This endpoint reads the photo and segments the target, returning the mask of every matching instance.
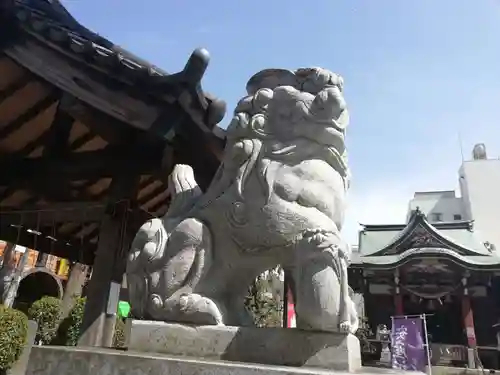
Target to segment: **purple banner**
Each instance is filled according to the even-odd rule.
[[[426,349],[424,344],[423,333],[423,320],[420,316],[416,318],[393,318],[392,337],[391,344],[392,364],[392,368],[409,371],[416,371],[425,372],[425,367],[427,363]]]

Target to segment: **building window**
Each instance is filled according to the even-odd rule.
[[[455,221],[459,221],[462,220],[462,216],[459,214],[454,214],[454,219]]]
[[[432,221],[435,222],[441,222],[442,220],[442,213],[432,213]]]

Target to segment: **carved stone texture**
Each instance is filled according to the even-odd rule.
[[[347,282],[347,266],[350,254],[349,246],[340,238],[340,230],[344,219],[345,203],[349,180],[345,143],[345,132],[348,122],[348,114],[342,91],[344,82],[340,76],[320,68],[292,70],[265,70],[252,77],[247,85],[248,95],[238,103],[227,131],[227,143],[223,160],[209,188],[202,195],[190,166],[177,164],[170,177],[169,186],[172,196],[171,206],[165,217],[150,220],[142,226],[134,239],[127,267],[127,277],[133,314],[138,318],[199,324],[244,326],[252,323],[243,303],[248,287],[255,277],[279,264],[292,275],[296,303],[297,327],[311,330],[353,332],[357,329],[358,320]]]

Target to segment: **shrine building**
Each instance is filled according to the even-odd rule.
[[[498,227],[500,205],[496,204],[496,215],[493,215],[500,185],[500,167],[500,159],[487,159],[484,145],[475,145],[472,160],[464,162],[459,171],[461,196],[456,196],[455,191],[419,192],[410,202],[406,224],[380,225],[363,225],[359,235],[358,249],[353,254],[352,264],[349,269],[349,282],[355,291],[364,295],[364,314],[372,330],[383,324],[390,328],[392,316],[402,316],[426,314],[428,336],[432,344],[458,348],[480,348],[479,353],[482,361],[487,361],[488,356],[497,356],[497,325],[500,309],[500,256],[498,252],[498,233],[493,230],[494,224]],[[464,355],[457,355],[457,362],[465,361]]]

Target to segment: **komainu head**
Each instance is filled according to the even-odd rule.
[[[345,133],[349,120],[347,108],[343,95],[343,79],[338,75],[322,68],[304,68],[294,71],[275,69],[263,70],[252,77],[247,84],[247,95],[237,104],[232,121],[228,128],[228,139],[230,143],[234,142],[242,138],[260,138],[265,143],[272,144],[272,148],[300,147],[321,150],[332,166],[348,179],[347,157],[345,143]]]

